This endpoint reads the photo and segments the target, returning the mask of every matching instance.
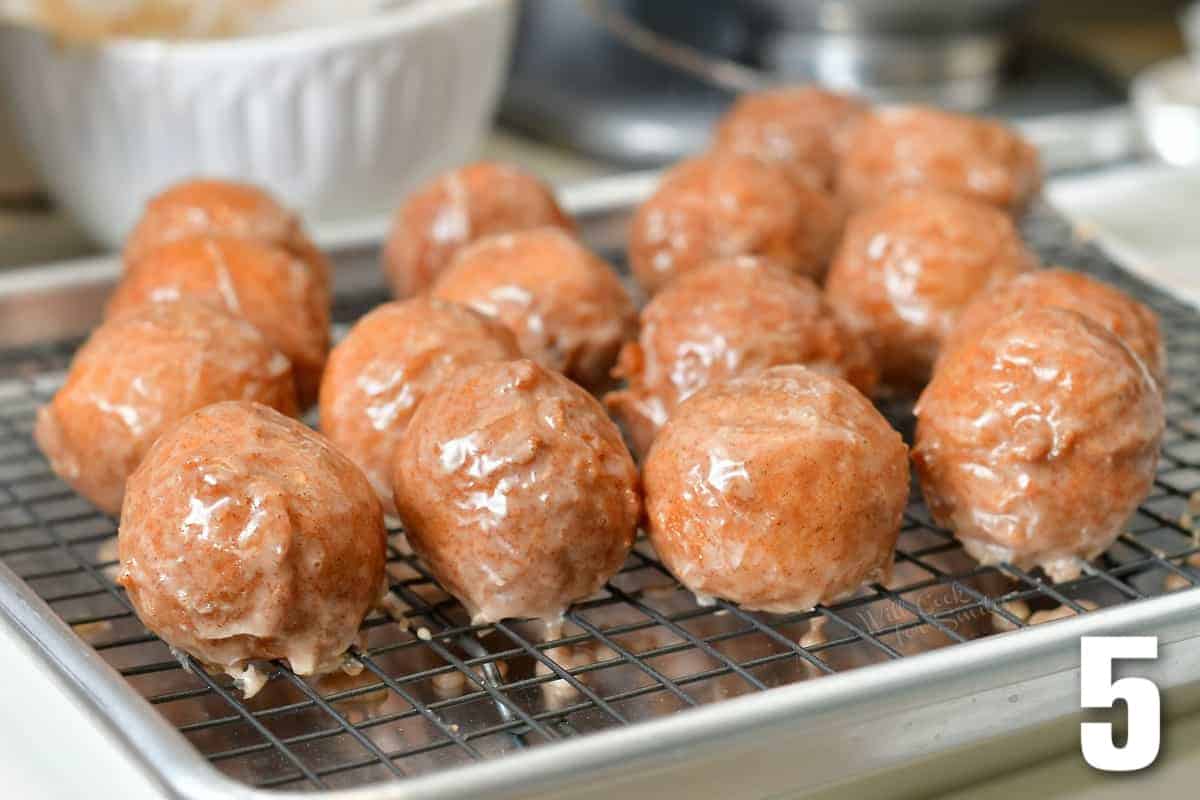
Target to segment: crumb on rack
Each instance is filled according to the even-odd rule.
[[[405,630],[411,629],[411,620],[407,614],[412,608],[393,592],[389,591],[383,595],[380,603],[379,608],[389,617],[398,624]]]
[[[1027,622],[1032,614],[1030,607],[1026,601],[1019,598],[1002,603],[999,607],[1022,623]],[[993,630],[1000,632],[1005,632],[1018,629],[1020,626],[1014,623],[1007,617],[997,611],[992,611]]]
[[[72,629],[78,636],[86,641],[90,641],[94,637],[102,636],[111,633],[112,629],[111,621],[105,620],[96,621],[73,625]]]
[[[105,565],[99,570],[106,579],[115,583],[120,570],[117,537],[114,536],[101,542],[96,551],[97,563]]]
[[[361,674],[364,668],[363,663],[355,656],[351,653],[347,651],[341,658],[339,669],[343,674],[351,677],[355,677]]]
[[[1190,493],[1186,508],[1179,518],[1179,523],[1182,528],[1191,532],[1194,544],[1200,544],[1200,530],[1195,523],[1196,517],[1200,515],[1200,490]]]
[[[1163,588],[1165,592],[1173,592],[1188,588],[1194,585],[1185,576],[1175,573],[1169,573],[1164,580]]]
[[[1077,612],[1068,605],[1062,605],[1057,608],[1039,611],[1032,614],[1028,620],[1028,625],[1036,625],[1063,619],[1077,614]],[[1093,611],[1098,609],[1099,605],[1091,600],[1079,599],[1074,602],[1087,611]]]
[[[1163,588],[1165,592],[1173,592],[1193,587],[1197,585],[1196,581],[1183,574],[1172,572],[1165,576],[1163,584]],[[1200,553],[1194,553],[1188,556],[1182,566],[1200,569]]]
[[[450,672],[442,673],[433,676],[432,683],[435,694],[442,699],[448,699],[461,696],[465,688],[466,676],[461,672],[455,670]]]
[[[1072,226],[1072,234],[1078,240],[1085,243],[1089,242],[1095,238],[1097,234],[1097,229],[1095,225],[1089,222],[1080,220],[1075,222]]]
[[[828,620],[824,617],[815,617],[810,620],[808,629],[804,635],[799,639],[800,646],[804,648],[813,648],[827,643],[828,639],[825,629]]]

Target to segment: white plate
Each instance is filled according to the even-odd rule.
[[[1047,186],[1046,194],[1050,202],[1072,220],[1085,235],[1092,236],[1116,261],[1150,282],[1200,307],[1200,170],[1141,164],[1093,175],[1056,179]]]

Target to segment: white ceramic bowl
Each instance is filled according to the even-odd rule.
[[[388,213],[413,184],[469,156],[487,127],[507,71],[515,9],[513,0],[411,0],[398,8],[332,27],[216,41],[113,40],[97,45],[64,45],[42,34],[13,27],[0,27],[0,87],[6,91],[18,134],[51,193],[98,241],[116,248],[136,220],[146,199],[172,182],[195,175],[239,178],[268,186],[316,227],[359,221]]]
[[[1151,65],[1137,75],[1131,84],[1131,95],[1146,143],[1156,156],[1167,163],[1179,166],[1200,166],[1200,72],[1186,58],[1177,58]]]

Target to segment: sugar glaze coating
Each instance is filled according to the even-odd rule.
[[[1052,268],[1022,275],[978,297],[964,309],[943,349],[948,351],[973,340],[998,319],[1016,311],[1047,307],[1065,308],[1083,314],[1119,337],[1146,364],[1159,386],[1165,387],[1167,380],[1167,363],[1165,346],[1157,317],[1151,309],[1116,288],[1085,274],[1061,268]]]
[[[262,188],[237,181],[213,179],[192,179],[173,185],[154,197],[148,202],[141,218],[127,239],[124,255],[127,268],[151,250],[174,241],[201,236],[224,236],[254,240],[283,248],[306,264],[328,292],[331,287],[331,267],[328,260],[308,237],[299,218]]]
[[[119,513],[127,480],[157,437],[193,410],[218,401],[240,399],[264,403],[292,416],[298,413],[290,363],[249,323],[202,303],[188,300],[154,304],[100,325],[75,356],[65,382],[49,404],[39,409],[34,436],[57,474],[107,514]]]
[[[227,401],[198,410],[157,441],[129,482],[118,538],[121,567],[118,579],[142,621],[171,646],[240,677],[248,677],[251,661],[283,659],[300,675],[319,674],[339,669],[366,613],[378,602],[385,580],[386,537],[381,506],[363,473],[315,431],[262,405]],[[247,695],[257,686],[246,684]]]
[[[652,196],[637,209],[630,230],[628,250],[631,269],[647,295],[657,292],[673,279],[717,259],[743,255],[763,256],[800,274],[815,278],[822,277],[842,229],[844,217],[840,204],[826,191],[790,179],[785,171],[753,157],[728,153],[716,153],[684,161],[669,170]]]
[[[854,126],[867,112],[867,106],[856,98],[808,85],[770,90],[741,95],[719,122],[714,137],[713,149],[753,156],[781,167],[795,180],[809,183],[820,188],[831,189],[835,183],[839,158]]]
[[[1055,308],[1022,311],[1001,318],[977,338],[948,353],[918,402],[914,462],[933,519],[953,530],[969,554],[986,564],[1006,561],[1022,568],[1042,567],[1057,580],[1078,575],[1080,560],[1094,557],[1109,547],[1152,486],[1164,425],[1163,401],[1146,366],[1112,333],[1076,312]]]
[[[386,511],[394,512],[391,483],[392,457],[414,411],[427,394],[464,366],[485,361],[517,359],[520,355],[514,337],[505,327],[463,306],[424,296],[381,305],[360,319],[331,353],[320,391],[320,419],[322,432],[362,469],[375,488]]]
[[[550,187],[531,174],[513,165],[486,161],[468,165],[435,178],[411,194],[396,212],[384,251],[384,269],[397,298],[409,297],[429,289],[463,247],[488,236],[548,226],[574,231],[574,223],[558,204]]]
[[[433,295],[471,308],[504,324],[513,332],[524,356],[563,373],[591,390],[604,386],[623,342],[633,337],[637,326],[633,300],[611,267],[570,235],[553,227],[487,237],[464,250],[434,286]]]
[[[867,116],[853,130],[841,162],[838,183],[839,193],[852,207],[863,208],[906,188],[931,188],[958,194],[1013,213],[1024,210],[1041,187],[1041,169],[1036,149],[1019,134],[998,122],[928,107],[915,106],[879,110]]]
[[[1010,217],[988,206],[939,191],[907,191],[851,216],[825,285],[829,300],[866,339],[876,354],[884,384],[902,393],[925,385],[943,342],[957,323],[960,312],[971,300],[1037,265],[1037,258],[1025,247]]]
[[[528,360],[478,364],[464,368],[428,396],[414,414],[396,452],[393,477],[395,501],[410,542],[442,585],[463,603],[475,622],[492,622],[510,617],[534,617],[556,621],[570,604],[596,592],[619,569],[631,547],[640,511],[637,471],[617,429],[595,399],[571,381]]]
[[[865,582],[887,576],[909,489],[907,450],[899,435],[862,394],[843,380],[800,366],[782,366],[708,387],[682,403],[653,442],[643,470],[649,536],[661,560],[680,581],[700,597],[722,597],[749,609],[783,613],[806,610],[854,592]]]
[[[744,256],[717,262],[682,276],[653,298],[642,311],[639,339],[624,346],[615,373],[628,381],[628,388],[605,396],[606,405],[624,421],[638,452],[645,454],[655,434],[680,402],[711,383],[785,364],[802,364],[843,377],[865,394],[873,391],[877,375],[871,354],[865,343],[847,327],[811,280],[754,257]]]
[[[307,409],[315,400],[330,343],[330,296],[304,263],[281,248],[253,240],[214,236],[182,239],[155,248],[131,265],[109,301],[106,316],[112,318],[147,303],[189,297],[209,302],[249,321],[292,361],[300,404]]]

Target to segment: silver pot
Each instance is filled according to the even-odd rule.
[[[793,0],[743,0],[757,21],[761,34],[760,57],[765,67],[775,72],[881,98],[934,102],[965,108],[980,107],[992,97],[1005,66],[1016,34],[1033,0],[815,0],[806,3]]]
[[[1033,5],[1031,0],[801,0],[742,0],[743,4],[763,20],[780,24],[797,31],[820,31],[828,33],[875,35],[887,34],[910,35],[978,34],[1008,29]]]

